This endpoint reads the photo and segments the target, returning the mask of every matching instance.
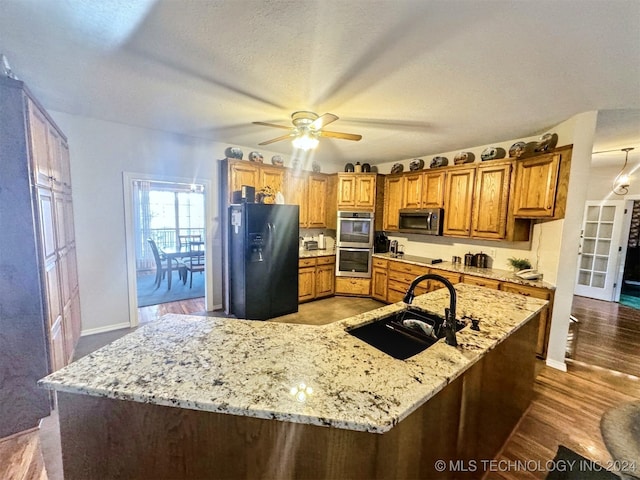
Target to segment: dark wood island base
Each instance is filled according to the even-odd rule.
[[[482,478],[483,461],[493,460],[529,405],[532,397],[535,372],[535,350],[538,320],[536,315],[442,390],[385,434],[372,433],[170,407],[84,395],[58,392],[58,399],[65,479],[110,478],[144,479],[269,478],[285,479],[318,478]],[[445,461],[443,470],[438,461]]]

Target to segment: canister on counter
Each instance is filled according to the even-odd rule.
[[[464,258],[464,262],[465,266],[473,266],[474,260],[474,256],[473,254],[469,252],[470,253],[465,254]]]

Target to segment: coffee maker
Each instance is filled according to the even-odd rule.
[[[389,250],[390,241],[384,232],[376,232],[374,240],[374,253],[387,253]]]

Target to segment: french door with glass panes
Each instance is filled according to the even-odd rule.
[[[575,291],[576,295],[609,301],[614,301],[616,274],[620,258],[621,241],[620,237],[622,228],[625,201],[587,201],[580,240],[579,261]]]

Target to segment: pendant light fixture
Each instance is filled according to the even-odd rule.
[[[628,162],[628,156],[629,152],[635,149],[632,147],[622,148],[621,151],[626,152],[625,159],[623,166],[621,170],[615,178],[613,182],[613,193],[617,195],[625,195],[628,193],[628,189],[630,185],[630,181],[629,174],[625,172]]]

